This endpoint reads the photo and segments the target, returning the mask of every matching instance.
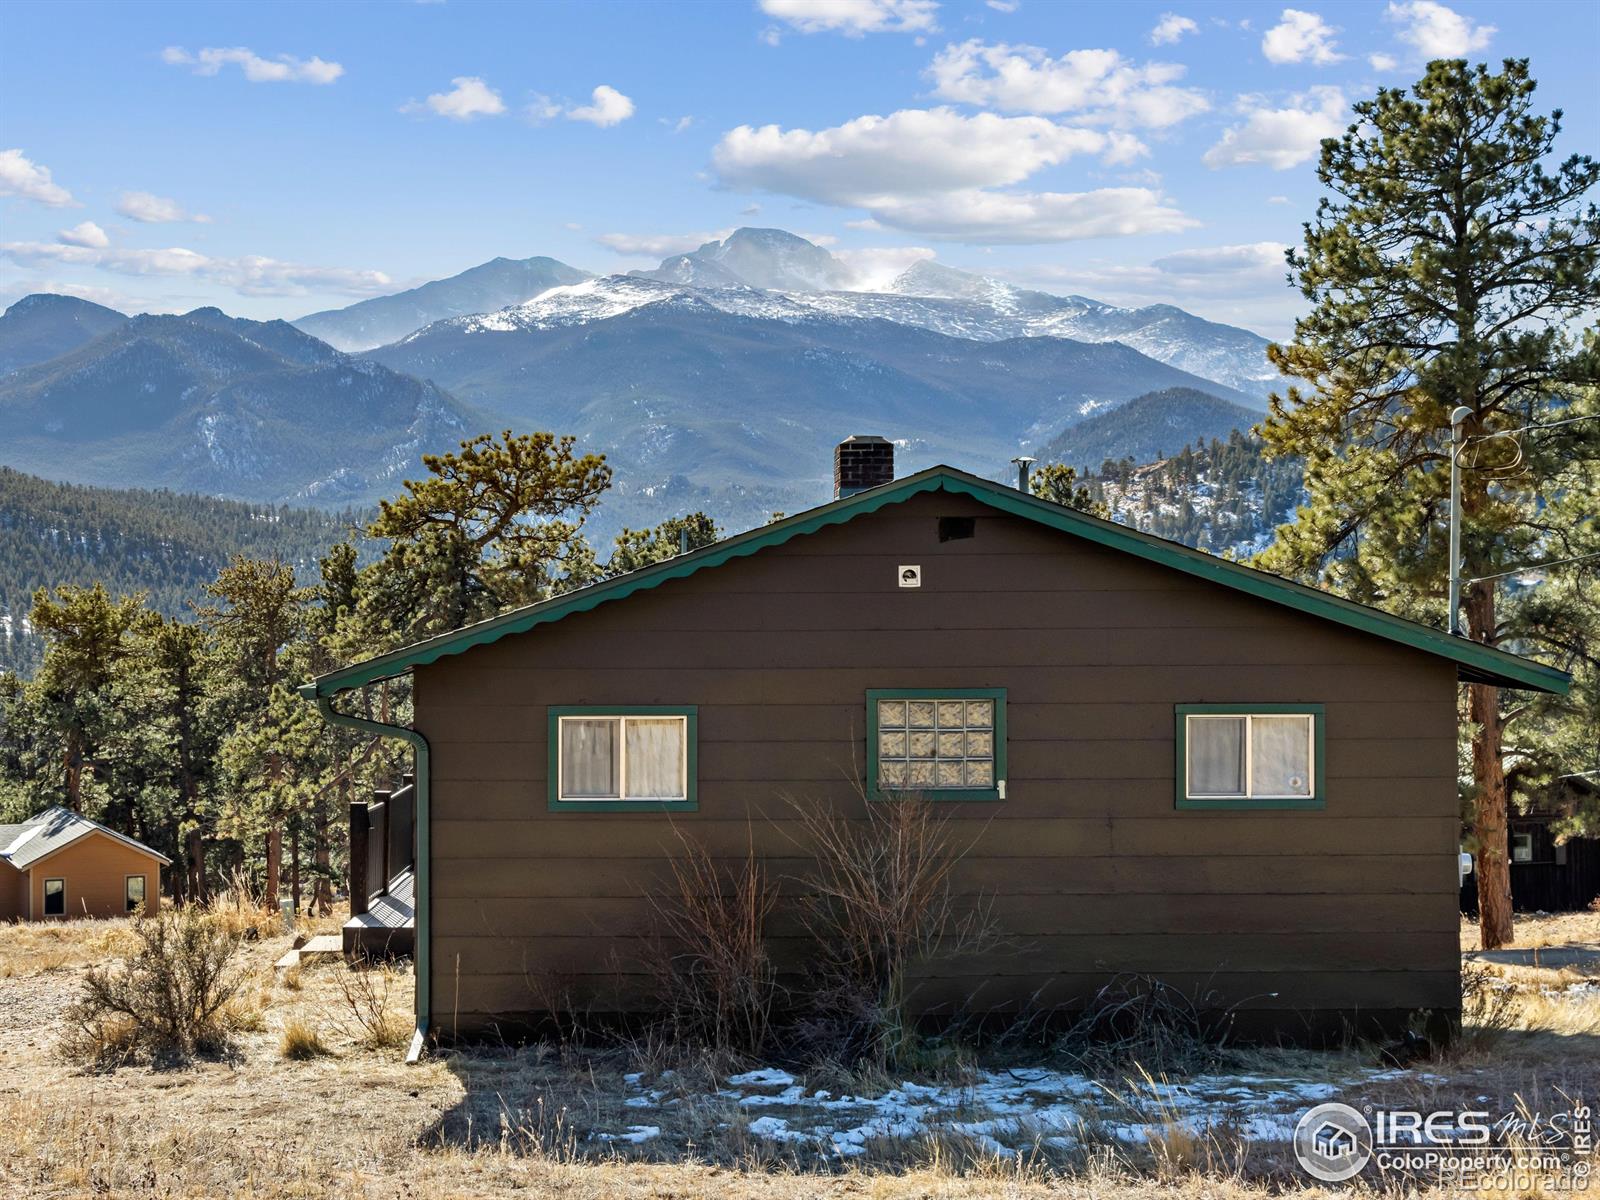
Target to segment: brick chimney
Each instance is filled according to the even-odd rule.
[[[834,457],[834,498],[843,498],[892,482],[894,477],[894,444],[882,437],[871,435],[853,435],[836,446]]]

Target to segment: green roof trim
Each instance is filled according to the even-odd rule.
[[[936,466],[900,480],[838,500],[663,562],[342,668],[300,687],[301,695],[312,699],[334,695],[631,595],[861,516],[920,494],[942,491],[971,497],[988,506],[1185,573],[1455,662],[1462,680],[1562,694],[1570,688],[1570,675],[1558,669],[1109,521],[1103,520],[947,466]]]

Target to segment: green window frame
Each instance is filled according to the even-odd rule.
[[[1205,810],[1317,810],[1325,808],[1325,713],[1323,704],[1303,703],[1259,703],[1255,704],[1201,703],[1176,705],[1175,801],[1178,809]],[[1250,751],[1251,717],[1303,716],[1310,724],[1311,789],[1309,795],[1252,795],[1249,772],[1254,768]],[[1246,775],[1245,793],[1233,795],[1191,795],[1189,791],[1189,729],[1191,717],[1229,716],[1246,718],[1243,758]]]
[[[885,688],[866,691],[867,713],[867,793],[869,800],[879,801],[894,795],[916,794],[932,800],[951,801],[997,801],[1005,799],[1007,774],[1006,693],[1005,688]],[[881,786],[880,701],[952,701],[986,700],[992,702],[992,768],[993,786],[947,786],[888,788]],[[963,723],[963,734],[981,730],[971,730]],[[962,763],[970,761],[963,754]],[[937,734],[936,725],[929,730]]]
[[[697,811],[698,709],[693,705],[639,706],[596,706],[551,706],[548,710],[547,807],[552,812],[624,813]],[[561,723],[564,718],[615,718],[624,724],[630,717],[677,717],[683,719],[685,727],[684,754],[684,797],[664,799],[640,799],[592,797],[564,798],[561,793]],[[626,735],[619,739],[619,792],[626,792]]]

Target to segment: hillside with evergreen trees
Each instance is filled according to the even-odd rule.
[[[1132,458],[1105,461],[1085,480],[1093,498],[1104,503],[1118,522],[1219,555],[1244,557],[1263,549],[1272,541],[1275,528],[1289,519],[1302,497],[1302,464],[1299,459],[1267,457],[1262,439],[1236,429],[1225,438],[1199,442],[1161,460],[1140,465]]]
[[[371,515],[353,510],[333,512],[221,500],[166,491],[112,490],[52,482],[6,468],[0,468],[0,669],[29,675],[41,659],[44,645],[25,620],[37,588],[100,582],[113,594],[148,593],[150,607],[169,616],[185,615],[233,554],[280,558],[298,568],[312,569],[315,559]]]

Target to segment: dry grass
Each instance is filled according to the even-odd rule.
[[[307,1061],[321,1057],[329,1056],[333,1053],[322,1038],[321,1033],[316,1026],[296,1016],[284,1024],[280,1038],[279,1051],[283,1058],[294,1061]]]
[[[125,949],[131,942],[131,921],[124,919],[98,921],[38,922],[16,922],[0,925],[0,980],[27,978],[50,972],[79,969],[102,962]]]
[[[337,961],[304,965],[295,990],[273,984],[272,963],[291,943],[280,933],[246,944],[240,954],[250,980],[236,998],[236,1058],[171,1072],[127,1065],[110,1074],[82,1075],[52,1057],[59,1012],[78,984],[74,973],[59,967],[0,980],[0,1120],[6,1131],[0,1162],[0,1195],[54,1200],[94,1196],[428,1199],[509,1196],[579,1200],[721,1197],[768,1200],[963,1200],[1060,1196],[1081,1200],[1263,1200],[1267,1197],[1443,1197],[1456,1193],[1403,1180],[1325,1191],[1307,1188],[1281,1154],[1225,1130],[1198,1135],[1174,1112],[1143,1147],[1095,1141],[1067,1163],[1035,1151],[1001,1158],[970,1137],[940,1136],[874,1145],[867,1161],[820,1168],[749,1132],[750,1111],[705,1089],[691,1071],[650,1109],[627,1107],[623,1073],[636,1068],[621,1051],[585,1053],[557,1047],[468,1050],[406,1068],[396,1049],[372,1049],[356,1017],[344,1018],[353,971]],[[1449,1059],[1388,1079],[1373,1100],[1510,1109],[1518,1099],[1547,1113],[1596,1094],[1600,999],[1573,1000],[1540,991],[1555,974],[1497,976],[1511,994],[1506,1015]],[[1336,1077],[1373,1060],[1354,1047],[1333,1056],[1304,1051],[1233,1051],[1232,1070]],[[73,922],[51,927],[53,948],[79,964],[92,961],[125,922]],[[407,1011],[411,979],[402,964],[368,978],[384,1012]],[[297,1025],[314,1029],[329,1055],[290,1060],[280,1054],[287,1032]],[[591,1134],[646,1122],[663,1127],[660,1138],[640,1146],[599,1142]],[[0,927],[0,962],[19,958],[15,941],[35,941],[33,928]],[[840,1081],[865,1093],[882,1082],[859,1074]],[[970,1066],[957,1056],[948,1068],[956,1077]],[[1137,1115],[1160,1123],[1159,1105]]]
[[[1600,946],[1600,907],[1591,906],[1590,910],[1564,913],[1516,914],[1510,947],[1534,949],[1555,946],[1582,945]],[[1464,916],[1461,925],[1461,947],[1464,952],[1477,951],[1480,946],[1480,932],[1476,921]]]

